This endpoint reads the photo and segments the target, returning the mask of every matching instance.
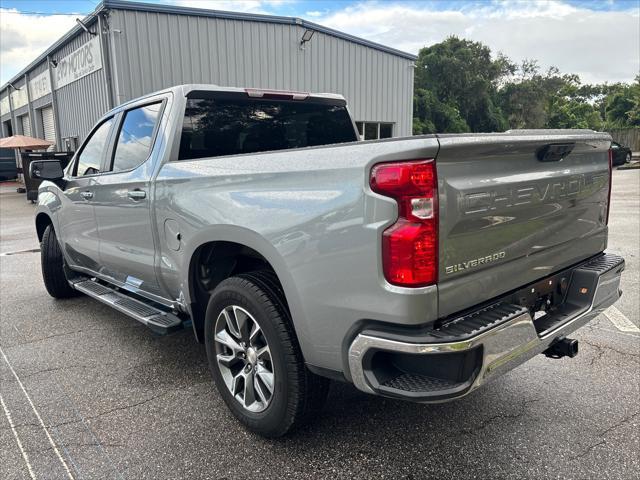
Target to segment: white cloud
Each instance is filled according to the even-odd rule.
[[[75,25],[75,18],[83,15],[27,15],[19,13],[16,9],[10,9],[0,8],[0,84],[3,84],[20,71]]]
[[[640,70],[640,19],[637,7],[624,11],[597,11],[577,7],[558,1],[522,2],[501,2],[481,3],[457,9],[443,10],[428,3],[361,3],[313,20],[324,25],[411,53],[417,53],[421,48],[443,40],[451,34],[488,44],[494,53],[502,52],[517,62],[525,58],[537,59],[542,67],[557,66],[565,73],[578,73],[584,83],[631,81]]]
[[[264,14],[268,13],[271,8],[280,6],[287,3],[291,3],[295,0],[172,0],[172,3],[179,6],[227,11],[251,13],[260,13]]]
[[[571,5],[558,0],[538,1],[509,1],[495,0],[490,2],[460,3],[445,11],[439,2],[362,2],[335,12],[307,11],[306,16],[321,24],[408,52],[417,53],[420,48],[443,40],[453,34],[485,43],[496,53],[501,51],[516,62],[529,57],[537,59],[544,68],[556,64],[562,72],[579,74],[584,82],[631,81],[640,69],[640,17],[636,2],[629,2],[630,9],[626,11],[598,11]],[[77,15],[23,15],[12,9],[0,8],[0,84],[6,82],[74,26]],[[294,0],[171,0],[175,5],[266,14],[283,5],[301,3]]]

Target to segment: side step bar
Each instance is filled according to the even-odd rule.
[[[177,316],[173,314],[162,310],[127,295],[87,277],[80,277],[69,282],[72,287],[81,292],[117,310],[142,323],[156,333],[161,334],[166,334],[182,328],[182,320]]]

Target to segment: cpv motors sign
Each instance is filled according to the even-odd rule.
[[[100,39],[96,36],[70,54],[59,60],[57,66],[54,70],[54,83],[56,90],[101,69],[102,67],[102,54],[100,44]]]

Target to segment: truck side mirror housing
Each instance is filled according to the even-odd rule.
[[[65,176],[61,165],[58,160],[38,160],[36,161],[32,161],[29,166],[29,176],[33,179],[52,180],[50,181],[60,180]]]

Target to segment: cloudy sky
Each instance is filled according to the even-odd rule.
[[[299,17],[411,53],[417,53],[420,48],[440,41],[452,34],[485,43],[495,52],[502,52],[515,61],[530,58],[538,59],[541,67],[558,66],[562,72],[579,74],[584,83],[631,81],[640,71],[640,0],[611,0],[589,1],[585,0],[505,1],[500,0],[468,1],[423,0],[419,1],[295,0],[165,0],[161,2],[203,8],[271,14]],[[75,18],[94,11],[98,0],[0,0],[0,84],[7,81],[74,25]]]

